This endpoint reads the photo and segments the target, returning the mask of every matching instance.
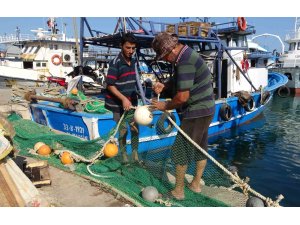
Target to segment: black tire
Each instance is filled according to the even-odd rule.
[[[247,112],[250,112],[254,110],[255,108],[255,102],[252,96],[251,98],[244,107]]]
[[[168,134],[174,129],[174,125],[168,120],[168,116],[170,116],[172,120],[176,122],[176,119],[174,115],[175,114],[164,112],[160,117],[158,120],[156,125],[156,129],[158,134]],[[165,122],[167,122],[167,127],[165,127]]]
[[[223,119],[221,120],[228,121],[231,119],[232,115],[232,111],[231,106],[226,103],[222,105],[219,112],[220,116]]]
[[[282,86],[278,89],[277,93],[280,97],[285,98],[289,96],[290,96],[291,90],[290,92],[290,88],[285,85],[283,86]]]

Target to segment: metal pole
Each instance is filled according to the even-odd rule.
[[[83,54],[84,38],[83,39],[84,31],[84,18],[80,18],[80,40],[79,38],[80,42],[80,62],[81,64],[79,65],[83,64]]]
[[[79,48],[80,48],[78,41],[78,37],[77,26],[76,19],[77,18],[73,17],[73,24],[74,34],[76,46],[77,52],[78,65],[81,65],[81,59],[80,55],[81,53]],[[78,52],[79,50],[79,54]]]
[[[221,97],[221,86],[222,82],[221,69],[221,65],[222,59],[221,61],[223,53],[221,48],[221,44],[219,42],[218,47],[218,64],[217,62],[218,70],[218,77],[217,75],[218,81],[218,99],[222,98]]]

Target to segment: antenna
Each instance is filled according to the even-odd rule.
[[[18,42],[20,39],[20,29],[17,25],[16,30],[16,36]]]

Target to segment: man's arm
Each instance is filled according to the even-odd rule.
[[[177,93],[171,101],[163,101],[159,102],[154,99],[152,101],[152,105],[157,109],[162,111],[166,110],[170,110],[178,108],[183,104],[187,102],[190,96],[190,92],[188,89],[187,91],[183,91],[177,92]]]
[[[112,94],[122,101],[122,105],[124,110],[130,110],[130,109],[132,105],[132,104],[118,89],[113,85],[108,85],[107,88]]]

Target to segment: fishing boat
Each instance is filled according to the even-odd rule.
[[[272,68],[271,71],[280,73],[286,75],[288,78],[288,82],[285,86],[281,87],[278,91],[278,94],[283,97],[287,96],[291,94],[298,95],[296,96],[300,95],[300,39],[300,22],[299,18],[296,18],[295,21],[294,31],[291,33],[286,35],[285,40],[285,42],[289,45],[289,49],[285,53],[280,56],[278,65],[276,68]]]
[[[209,128],[209,135],[212,136],[226,131],[232,128],[249,122],[263,112],[264,109],[271,99],[275,90],[276,90],[287,82],[287,76],[274,72],[270,73],[266,67],[259,64],[246,64],[245,52],[249,51],[247,44],[247,35],[254,33],[254,27],[239,23],[239,20],[230,23],[214,25],[201,23],[191,24],[168,24],[146,21],[142,23],[134,18],[124,18],[124,22],[127,22],[126,30],[133,33],[137,39],[139,48],[137,52],[136,60],[151,64],[149,67],[150,71],[154,63],[148,56],[142,53],[141,49],[150,49],[153,38],[158,32],[172,30],[178,34],[180,42],[196,48],[206,61],[211,71],[216,102],[216,108],[212,123]],[[36,101],[29,103],[33,121],[50,127],[54,129],[90,140],[107,135],[115,125],[111,111],[100,114],[77,111],[75,106],[72,110],[59,107],[60,103],[48,101]],[[174,141],[177,131],[168,120],[164,112],[154,111],[152,124],[148,126],[140,126],[139,140],[141,152],[159,148],[165,148],[171,145]],[[110,35],[86,37],[81,37],[81,42],[91,45],[98,45],[118,49],[122,31]],[[162,73],[151,70],[158,80],[170,79],[173,75],[166,76]],[[148,104],[144,89],[140,88],[141,100],[141,105]],[[180,122],[177,113],[172,111],[172,118],[178,125]],[[88,23],[86,18],[82,18],[82,24]],[[129,144],[127,151],[131,151]],[[127,142],[130,143],[130,135]]]
[[[42,86],[47,84],[51,81],[63,86],[66,82],[65,80],[67,75],[73,71],[74,66],[76,66],[78,62],[75,56],[77,51],[75,39],[68,39],[64,33],[59,33],[55,19],[52,17],[47,21],[48,29],[39,28],[35,30],[30,30],[36,34],[32,35],[21,34],[18,27],[15,35],[10,35],[0,36],[0,44],[7,46],[6,51],[1,53],[0,62],[0,87],[3,88],[11,87],[12,85],[19,84],[25,86]]]

